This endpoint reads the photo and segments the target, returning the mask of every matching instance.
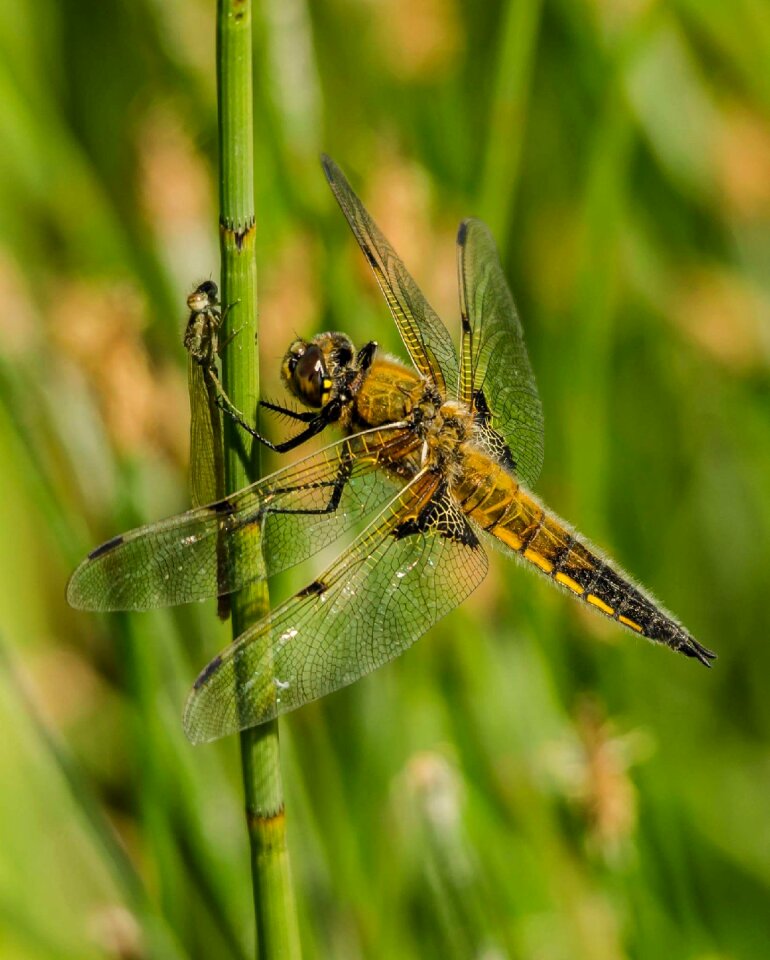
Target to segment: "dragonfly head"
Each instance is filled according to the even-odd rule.
[[[192,293],[187,298],[187,306],[190,311],[196,313],[201,313],[218,304],[218,287],[213,281],[207,280],[198,285]]]
[[[306,406],[319,409],[329,401],[336,385],[344,381],[344,374],[352,364],[355,354],[352,342],[344,333],[323,333],[309,341],[298,339],[292,343],[284,358],[282,366],[282,378],[290,392]]]

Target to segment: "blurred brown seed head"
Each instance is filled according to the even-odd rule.
[[[75,650],[49,645],[29,654],[26,661],[30,679],[31,696],[42,718],[53,726],[59,728],[74,724],[94,713],[100,700],[102,681],[88,661]]]
[[[372,172],[365,194],[365,203],[374,213],[375,220],[396,251],[412,271],[424,270],[433,242],[430,220],[431,187],[428,177],[420,166],[397,155],[386,146],[381,153],[382,161]]]
[[[377,34],[382,40],[380,50],[388,65],[396,76],[405,81],[436,79],[446,72],[457,59],[461,51],[462,37],[457,10],[454,0],[422,0],[418,3],[407,0],[385,0],[372,8],[379,27]]]
[[[439,753],[432,751],[424,751],[414,755],[410,760],[405,773],[405,786],[414,799],[418,808],[434,830],[440,833],[453,833],[459,828],[462,798],[462,786],[457,770]]]
[[[77,366],[95,394],[108,433],[117,449],[124,454],[143,450],[155,444],[166,428],[161,422],[168,414],[155,372],[151,369],[142,334],[146,319],[146,303],[135,287],[125,283],[110,285],[98,282],[61,280],[57,283],[47,320],[48,337],[55,349]]]
[[[280,362],[295,335],[306,336],[317,330],[321,293],[318,287],[318,277],[313,265],[318,261],[316,244],[308,234],[298,232],[291,235],[269,267],[262,272],[260,300],[260,348],[265,386],[264,395],[271,395],[278,390]]]
[[[603,852],[613,852],[635,831],[637,818],[636,790],[627,772],[634,758],[626,739],[616,734],[613,724],[606,719],[603,709],[594,699],[586,698],[580,704],[577,712],[576,727],[584,753],[584,780],[575,797],[583,807],[593,840]]]
[[[430,181],[424,170],[417,164],[406,160],[386,148],[381,152],[385,159],[375,170],[366,192],[365,201],[383,232],[416,280],[429,302],[444,318],[456,342],[459,335],[456,265],[454,247],[457,224],[448,219],[442,224],[437,224],[432,215],[432,198]],[[368,264],[360,257],[360,269],[369,273]]]
[[[36,307],[32,301],[25,279],[17,264],[6,251],[0,249],[0,287],[4,292],[5,303],[9,305],[0,312],[0,353],[4,358],[13,359],[18,358],[37,346],[39,330],[39,321]]]
[[[171,272],[181,285],[187,288],[196,276],[209,274],[218,262],[215,206],[211,173],[204,158],[171,105],[163,103],[144,117],[137,132],[137,151],[139,159],[139,198],[145,219]]]
[[[134,915],[121,905],[111,904],[101,907],[90,915],[88,927],[91,939],[104,953],[106,957],[116,960],[143,960],[147,955],[143,942],[142,931]]]
[[[140,159],[140,197],[146,218],[158,227],[162,233],[192,228],[210,215],[213,209],[210,171],[197,151],[180,118],[168,104],[158,106],[145,117],[139,129]]]
[[[588,842],[608,859],[614,859],[623,852],[636,829],[637,819],[636,790],[629,774],[630,767],[645,758],[650,753],[650,742],[639,730],[620,736],[611,720],[607,719],[604,708],[596,699],[585,697],[578,703],[574,723],[575,740],[552,743],[547,750],[546,762],[560,789],[576,808],[585,822]]]
[[[675,288],[670,314],[676,323],[694,343],[714,359],[738,373],[746,373],[760,369],[766,369],[770,360],[770,345],[765,332],[770,326],[770,298],[759,288],[737,273],[718,267],[696,269],[684,274]]]
[[[756,221],[770,218],[770,124],[765,118],[743,106],[728,107],[717,146],[717,171],[723,204],[728,214],[738,220]]]

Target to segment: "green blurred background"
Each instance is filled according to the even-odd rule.
[[[770,948],[770,644],[767,609],[770,562],[770,12],[764,0],[530,0],[469,4],[453,0],[270,0],[255,5],[256,173],[264,394],[279,397],[276,364],[291,336],[337,327],[403,354],[385,306],[321,176],[319,151],[337,158],[436,308],[457,331],[454,235],[460,217],[476,214],[491,223],[522,315],[546,413],[546,464],[538,493],[663,599],[719,658],[712,672],[634,639],[500,556],[480,591],[404,657],[353,687],[282,720],[289,833],[306,956],[636,960],[765,958]],[[194,0],[20,0],[0,6],[0,375],[0,771],[0,955],[5,958],[248,957],[252,951],[251,893],[236,741],[192,749],[180,734],[180,710],[192,678],[228,637],[209,605],[142,615],[98,617],[75,613],[64,605],[65,578],[88,548],[127,527],[179,511],[188,504],[184,296],[218,268],[213,3]]]

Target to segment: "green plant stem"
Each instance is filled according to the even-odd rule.
[[[218,0],[217,48],[220,166],[220,219],[223,304],[230,305],[224,339],[236,331],[222,358],[223,385],[234,404],[243,411],[256,411],[258,397],[257,278],[256,274],[253,157],[252,21],[251,0]],[[263,959],[300,957],[298,928],[286,838],[277,721],[241,733],[242,766],[247,824],[249,833],[256,919],[256,955]],[[233,423],[227,421],[225,435],[225,473],[227,490],[232,492],[248,484],[258,472],[259,450],[250,448]],[[232,618],[234,636],[240,635],[252,621],[268,612],[267,588],[260,584],[241,591],[233,599]]]
[[[542,0],[509,0],[501,9],[500,35],[497,51],[497,61],[484,156],[479,200],[481,213],[502,247],[506,247],[518,180],[522,146],[525,139],[527,107],[540,25]]]
[[[0,635],[0,669],[17,697],[31,725],[37,741],[66,786],[90,840],[102,855],[102,860],[126,903],[141,921],[147,936],[151,955],[161,955],[172,960],[181,960],[185,954],[168,922],[148,895],[142,880],[108,819],[91,783],[80,768],[66,743],[42,716],[8,647],[4,637]],[[13,913],[12,919],[17,922],[20,918]]]

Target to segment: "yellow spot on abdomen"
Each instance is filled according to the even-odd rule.
[[[582,587],[573,579],[565,574],[560,572],[555,575],[555,580],[568,588],[568,589],[577,594],[581,594],[584,592]]]
[[[520,550],[522,543],[521,538],[510,530],[501,526],[497,526],[495,529],[494,534],[505,544],[515,551]]]
[[[609,606],[598,597],[592,594],[588,594],[585,599],[589,603],[596,607],[606,614],[610,616],[614,613],[614,609]]]
[[[523,553],[524,558],[528,560],[545,572],[550,573],[553,569],[553,563],[532,549],[528,548]]]
[[[618,621],[623,624],[638,632],[643,633],[643,627],[628,618],[621,615],[618,617]]]

